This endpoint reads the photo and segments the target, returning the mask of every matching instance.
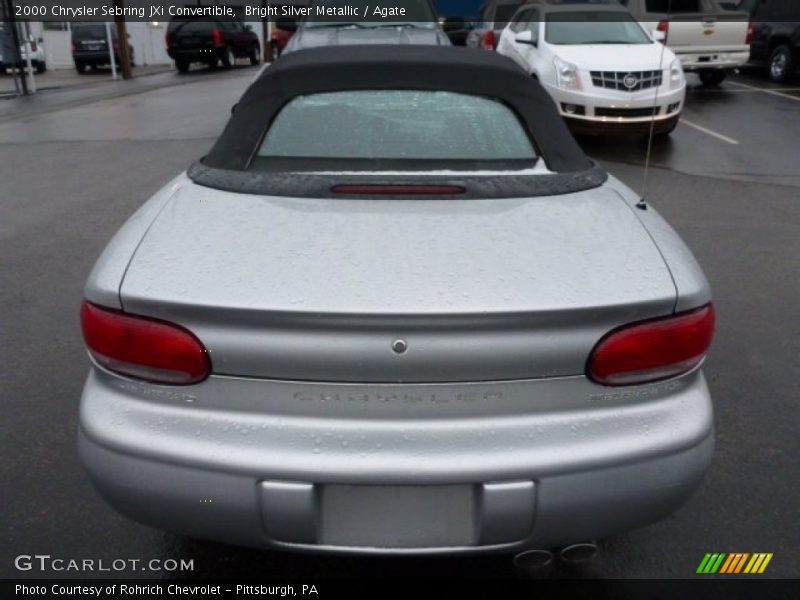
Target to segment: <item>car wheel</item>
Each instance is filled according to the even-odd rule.
[[[84,74],[86,65],[82,63],[76,63],[75,66],[77,73],[82,74]]]
[[[177,69],[179,73],[186,73],[188,72],[190,67],[190,63],[188,61],[182,60],[177,60],[175,61],[176,69]]]
[[[708,71],[700,71],[698,75],[704,87],[715,87],[720,85],[727,76],[727,72],[722,70],[710,70]]]
[[[42,61],[38,61],[35,66],[37,74],[41,74],[47,71],[46,63]]]
[[[260,64],[261,60],[261,53],[259,45],[255,44],[253,47],[249,56],[250,64],[255,66]]]
[[[769,74],[771,79],[776,82],[785,82],[793,72],[795,67],[791,49],[784,45],[776,47],[772,53],[769,60]]]
[[[226,69],[232,69],[235,65],[236,58],[232,48],[231,47],[227,47],[223,56],[222,61],[223,67]]]

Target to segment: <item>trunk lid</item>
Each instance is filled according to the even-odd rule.
[[[215,373],[281,379],[365,382],[419,382],[518,379],[581,374],[594,343],[610,329],[631,321],[671,313],[676,300],[676,290],[662,256],[630,206],[608,186],[564,196],[518,199],[462,200],[366,200],[286,198],[229,193],[188,183],[181,188],[151,226],[132,259],[119,292],[125,311],[172,320],[193,330],[209,349]],[[399,353],[392,343],[403,339],[408,349]]]

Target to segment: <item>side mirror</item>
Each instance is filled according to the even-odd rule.
[[[231,114],[234,114],[235,111],[238,106],[238,103],[232,105],[231,110]]]
[[[37,42],[40,44],[42,44],[44,41],[43,37],[39,37],[38,39],[37,37]]]
[[[288,17],[280,17],[275,22],[275,27],[281,30],[291,32],[295,32],[297,29],[297,24],[296,20]]]
[[[515,38],[516,43],[530,45],[535,47],[539,44],[533,38],[533,31],[527,30],[519,33]]]
[[[664,42],[666,38],[666,36],[664,32],[659,30],[653,30],[652,33],[652,37],[654,41],[659,42]]]

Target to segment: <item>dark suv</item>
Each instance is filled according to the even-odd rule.
[[[749,12],[754,22],[754,36],[751,48],[751,62],[758,64],[767,64],[769,75],[773,81],[780,82],[786,81],[800,67],[800,2],[796,0],[743,0],[737,8]]]
[[[107,31],[104,23],[76,23],[71,26],[71,36],[72,56],[77,72],[83,74],[87,66],[95,69],[102,66],[111,64],[107,40]],[[114,59],[118,66],[120,62],[119,45],[116,26],[111,26],[111,34],[114,51]],[[134,49],[128,42],[128,50],[131,66],[134,66]]]
[[[212,67],[220,63],[226,68],[233,68],[236,58],[247,57],[252,65],[260,64],[261,50],[258,38],[250,26],[238,21],[225,21],[205,18],[190,20],[172,20],[169,24],[166,36],[167,54],[173,59],[179,72],[184,73],[189,70],[191,63],[205,63]]]

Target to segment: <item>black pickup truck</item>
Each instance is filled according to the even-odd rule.
[[[800,2],[796,0],[742,0],[737,9],[749,12],[754,23],[754,32],[750,58],[752,63],[766,65],[771,79],[777,82],[783,82],[789,79],[800,66]]]
[[[240,21],[230,21],[200,18],[191,20],[177,19],[170,21],[166,35],[167,54],[174,60],[177,70],[182,73],[188,72],[191,63],[205,63],[213,68],[221,63],[224,68],[232,68],[237,58],[248,58],[252,66],[261,62],[261,50],[258,38],[250,26]]]

